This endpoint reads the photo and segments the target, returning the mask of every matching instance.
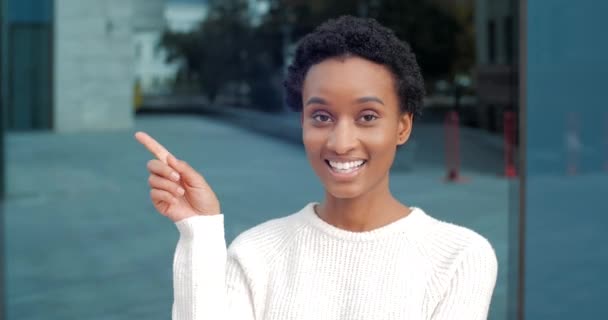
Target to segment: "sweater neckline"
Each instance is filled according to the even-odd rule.
[[[413,210],[407,216],[375,229],[367,231],[358,232],[342,229],[330,224],[319,217],[314,209],[315,205],[319,205],[319,202],[309,202],[302,210],[303,215],[310,224],[317,229],[335,238],[353,241],[367,241],[374,240],[399,233],[408,235],[412,235],[416,233],[424,232],[424,224],[432,219],[426,214],[423,210],[417,207],[409,207]]]

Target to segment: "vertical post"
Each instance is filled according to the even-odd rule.
[[[5,10],[5,0],[0,0],[0,204],[3,204],[5,196],[5,176],[4,153],[4,134],[5,130],[4,125],[5,121],[4,117],[5,113],[5,97],[6,93],[4,91],[4,73],[3,68],[6,57],[4,42],[5,42],[4,35],[7,22]]]
[[[514,11],[517,21],[516,25],[518,38],[514,42],[516,46],[516,74],[517,110],[519,111],[518,124],[519,147],[520,153],[518,157],[520,173],[518,184],[519,191],[516,197],[518,203],[509,220],[509,244],[508,283],[508,318],[518,320],[524,320],[526,298],[525,293],[526,278],[525,274],[526,264],[525,258],[527,253],[526,240],[527,189],[528,181],[527,175],[528,171],[527,155],[528,137],[528,113],[527,104],[528,93],[527,88],[528,48],[527,44],[528,34],[528,7],[527,0],[513,1],[509,2],[514,6]]]
[[[452,110],[447,114],[445,122],[445,143],[446,149],[445,149],[447,176],[446,174],[445,180],[449,182],[457,182],[461,180],[460,173],[460,156],[459,133],[459,117],[457,111]]]
[[[579,170],[580,152],[582,147],[580,139],[580,119],[578,113],[571,112],[567,114],[566,123],[567,121],[565,137],[566,157],[566,171],[567,175],[572,176],[578,174]]]
[[[604,127],[604,136],[603,140],[604,148],[604,160],[603,158],[604,164],[604,172],[608,173],[608,112],[606,112],[604,116],[604,121],[603,125]]]
[[[0,0],[0,240],[2,244],[0,247],[0,319],[6,319],[5,300],[6,300],[5,291],[5,272],[4,231],[4,216],[5,194],[5,185],[4,138],[4,134],[5,130],[4,125],[5,121],[4,117],[5,113],[5,107],[4,76],[5,74],[3,68],[5,66],[4,61],[6,57],[6,49],[4,45],[5,39],[4,35],[6,24],[8,23],[6,18],[8,15],[5,11],[6,0]]]
[[[505,170],[504,175],[508,178],[513,178],[517,176],[517,172],[514,159],[515,154],[514,150],[515,142],[515,113],[512,111],[506,111],[504,114],[504,126],[503,124],[504,132],[503,131],[504,139],[504,158]]]

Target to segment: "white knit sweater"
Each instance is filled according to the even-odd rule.
[[[334,227],[318,217],[314,211],[315,202],[311,202],[298,212],[285,217],[265,222],[239,235],[226,251],[223,215],[192,217],[175,223],[180,232],[174,260],[174,291],[173,320],[225,319],[234,320],[275,320],[306,319],[315,320],[440,319],[486,319],[497,276],[497,262],[494,250],[485,238],[468,229],[435,219],[416,207],[409,215],[383,227],[368,232],[352,232]]]

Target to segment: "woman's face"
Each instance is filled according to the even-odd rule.
[[[303,141],[307,155],[313,169],[321,180],[327,192],[337,198],[355,198],[370,191],[384,181],[388,183],[388,173],[394,159],[397,145],[405,143],[409,137],[412,124],[412,117],[410,113],[401,113],[392,73],[384,66],[359,57],[348,57],[327,59],[311,67],[306,75],[302,92],[303,103],[302,118]]]

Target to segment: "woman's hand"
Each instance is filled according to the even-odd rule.
[[[214,192],[202,176],[184,161],[176,159],[168,150],[147,134],[143,132],[137,132],[134,137],[149,150],[156,158],[148,162],[147,167],[150,173],[148,181],[151,188],[150,194],[153,203],[158,212],[175,222],[197,215],[212,215],[220,213],[220,204]]]

